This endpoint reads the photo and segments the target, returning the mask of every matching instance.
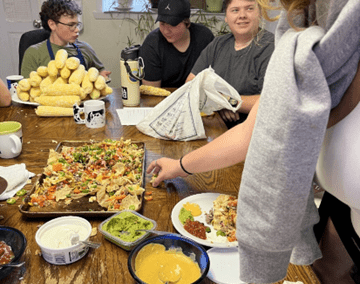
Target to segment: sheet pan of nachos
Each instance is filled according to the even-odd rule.
[[[143,142],[135,142],[122,138],[118,140],[106,139],[102,141],[64,141],[59,143],[55,149],[50,149],[49,155],[46,166],[19,209],[21,213],[28,217],[52,217],[69,215],[103,217],[110,216],[119,211],[126,209],[137,211],[141,209],[143,200],[145,181],[145,146]]]

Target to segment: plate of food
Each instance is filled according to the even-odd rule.
[[[64,141],[58,144],[56,149],[50,149],[47,165],[20,207],[20,212],[29,217],[54,217],[67,215],[88,216],[98,216],[103,217],[112,215],[118,211],[126,209],[137,211],[141,210],[144,191],[144,181],[145,149],[144,143],[121,139],[119,140],[106,139],[100,142],[91,141],[87,142],[81,141]]]
[[[12,101],[23,104],[37,106],[41,105],[44,106],[72,108],[74,103],[91,99],[100,99],[107,96],[113,92],[112,88],[107,85],[112,79],[106,78],[100,74],[99,70],[94,67],[90,67],[87,71],[77,57],[69,57],[68,53],[65,49],[61,49],[56,52],[55,60],[51,60],[47,66],[40,66],[29,74],[29,78],[25,78],[19,81],[16,87],[16,93],[12,95]]]
[[[171,215],[172,222],[176,230],[181,234],[205,246],[222,248],[235,247],[238,245],[235,235],[236,227],[236,220],[237,198],[234,196],[216,193],[203,193],[201,194],[193,195],[183,199],[176,204],[173,209]]]

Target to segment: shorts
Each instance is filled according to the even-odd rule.
[[[360,258],[360,239],[353,227],[350,214],[351,210],[349,206],[339,200],[328,192],[325,192],[319,207],[320,222],[314,226],[314,230],[318,243],[319,243],[325,229],[329,217],[330,217],[339,236],[343,244],[349,255],[352,259],[355,265],[352,276],[355,281],[355,277],[359,278]]]

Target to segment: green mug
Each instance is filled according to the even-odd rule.
[[[0,158],[14,158],[21,154],[22,148],[22,127],[21,123],[14,121],[8,121],[4,122],[0,122]]]

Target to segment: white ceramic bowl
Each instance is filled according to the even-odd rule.
[[[52,264],[60,265],[64,265],[72,263],[80,259],[85,256],[89,249],[89,247],[85,245],[81,244],[77,244],[62,248],[56,248],[48,247],[42,242],[42,238],[47,231],[56,227],[58,227],[62,230],[66,225],[74,225],[83,227],[86,231],[86,238],[80,238],[81,241],[88,240],[90,236],[92,228],[90,223],[85,219],[80,217],[72,216],[66,216],[53,219],[51,221],[47,222],[39,228],[35,236],[36,241],[40,248],[42,253],[43,258],[48,262]],[[62,235],[60,230],[58,235]]]

